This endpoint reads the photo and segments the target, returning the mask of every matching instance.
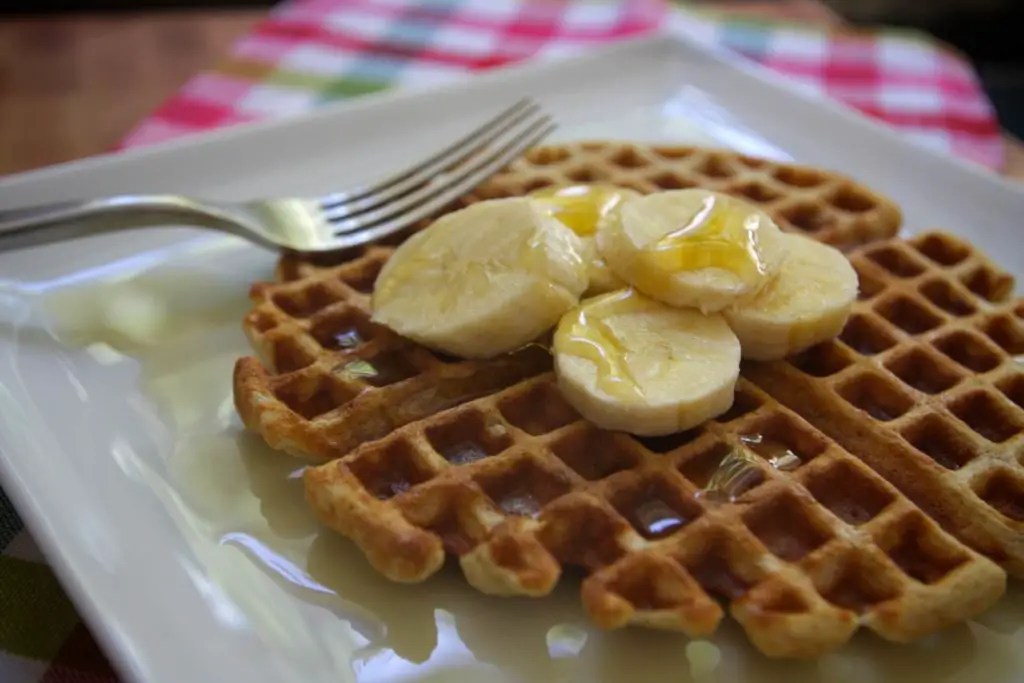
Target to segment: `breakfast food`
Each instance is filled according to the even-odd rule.
[[[464,358],[488,358],[520,349],[551,328],[568,309],[576,305],[588,284],[582,240],[574,232],[525,198],[507,198],[476,204],[445,215],[398,247],[379,273],[372,296],[373,322],[389,327],[402,336],[439,351]]]
[[[845,249],[896,235],[902,220],[900,209],[893,201],[871,189],[837,173],[816,168],[768,160],[723,150],[681,146],[649,145],[626,142],[576,142],[534,148],[459,201],[453,209],[486,199],[526,195],[548,188],[588,184],[610,185],[647,194],[664,190],[703,188],[739,197],[760,207],[784,231],[810,235],[818,241]],[[302,279],[339,263],[327,256],[313,259],[286,255],[279,261],[278,280],[285,281]]]
[[[639,197],[639,193],[629,189],[621,188],[608,184],[576,184],[565,186],[549,186],[535,190],[528,195],[550,214],[571,229],[584,240],[585,256],[589,282],[585,296],[593,296],[624,288],[627,284],[615,275],[597,251],[596,235],[599,224],[620,207],[624,200]]]
[[[910,239],[884,241],[853,253],[850,258],[860,277],[861,296],[841,336],[785,361],[749,365],[743,373],[859,456],[965,543],[996,560],[1014,575],[1024,578],[1024,356],[1024,303],[1013,297],[1013,279],[965,242],[943,232],[929,232]]]
[[[361,254],[348,254],[340,265],[327,257],[308,259],[285,254],[278,263],[276,283],[259,283],[252,288],[253,309],[242,324],[259,357],[241,358],[235,369],[234,388],[236,403],[246,423],[272,445],[298,455],[324,460],[410,421],[433,415],[437,410],[499,388],[550,365],[539,348],[527,348],[509,358],[460,363],[409,344],[385,328],[368,323],[369,297],[375,280],[391,249],[373,246]],[[763,208],[784,231],[812,234],[819,241],[847,247],[896,234],[901,212],[892,201],[839,175],[817,169],[759,159],[720,150],[602,142],[547,146],[533,149],[458,203],[462,207],[487,199],[527,195],[547,188],[593,183],[631,188],[641,193],[700,186],[741,197]],[[369,377],[330,371],[345,359],[355,359],[367,375],[366,360],[387,369]],[[333,324],[362,332],[340,344],[322,334]]]
[[[775,277],[787,255],[783,234],[769,217],[749,202],[706,190],[691,189],[659,192],[626,203],[604,220],[597,234],[598,250],[616,276],[649,296],[673,306],[697,308],[706,313],[718,311],[751,298]]]
[[[329,460],[365,441],[379,438],[402,425],[515,383],[550,368],[548,351],[534,347],[488,361],[461,361],[431,351],[370,321],[370,292],[392,250],[375,247],[360,258],[306,280],[281,284],[257,283],[250,290],[253,306],[242,326],[259,358],[245,357],[236,361],[233,386],[236,409],[246,425],[261,435],[271,447],[305,458]]]
[[[305,470],[307,499],[323,523],[355,541],[378,571],[396,582],[422,582],[439,570],[448,554],[456,556],[467,579],[477,590],[496,595],[544,596],[553,589],[567,566],[581,566],[588,574],[581,588],[584,607],[595,623],[608,629],[634,624],[681,631],[695,638],[713,633],[725,615],[721,600],[760,651],[775,657],[811,657],[840,646],[862,625],[888,640],[905,642],[981,612],[1003,593],[1006,575],[998,566],[954,539],[870,468],[755,386],[741,378],[734,410],[687,433],[649,440],[601,430],[579,417],[560,395],[554,375],[548,373],[402,428],[327,464]]]
[[[648,436],[672,434],[692,428],[728,410],[733,400],[733,389],[739,373],[740,342],[720,315],[705,315],[696,310],[670,307],[627,288],[594,298],[564,315],[554,334],[553,352],[559,387],[570,404],[588,420],[603,427]]]
[[[423,255],[434,228],[418,233],[388,266],[391,250],[375,247],[338,266],[282,258],[278,283],[254,285],[245,329],[260,357],[238,360],[234,394],[241,418],[273,446],[323,462],[304,473],[307,500],[324,524],[355,541],[376,569],[395,582],[423,582],[454,555],[471,585],[488,594],[547,596],[568,566],[584,568],[583,603],[594,623],[609,628],[637,624],[709,636],[729,610],[758,649],[772,657],[811,657],[839,647],[862,625],[893,642],[906,642],[978,614],[1004,593],[1007,569],[1021,576],[1023,487],[1020,483],[1021,377],[1009,356],[1024,354],[1023,307],[1007,300],[1013,282],[963,244],[937,233],[907,243],[890,238],[900,214],[870,191],[821,172],[710,152],[609,144],[540,149],[459,204],[485,216],[507,195],[533,195],[505,202],[538,234],[570,235],[584,268],[569,268],[554,250],[559,273],[573,272],[551,340],[494,343],[493,320],[475,310],[451,323],[451,340],[471,346],[454,351],[446,335],[428,339],[465,274],[472,259],[459,259],[454,269]],[[778,227],[779,261],[759,283],[701,310],[711,291],[679,308],[642,293],[630,271],[595,290],[587,244],[637,202],[655,207],[660,200],[581,187],[594,179],[648,193],[651,163],[661,164],[664,190],[699,170],[709,189],[733,193],[757,173],[790,180],[793,196],[756,200]],[[785,217],[792,198],[825,197],[828,220],[810,239]],[[524,278],[520,255],[485,229],[473,252]],[[529,297],[508,306],[486,277],[465,287],[485,310],[510,318]],[[396,272],[407,291],[373,303]],[[371,313],[405,297],[404,309],[373,321]],[[847,258],[824,242],[846,247],[874,240]],[[721,194],[664,192],[668,196],[701,196],[727,205]],[[585,206],[560,203],[564,183]],[[398,328],[411,321],[424,346]],[[543,327],[532,310],[521,324]]]
[[[727,308],[723,314],[740,341],[744,358],[755,360],[775,360],[796,354],[838,335],[846,324],[858,292],[858,276],[846,257],[834,248],[801,235],[782,235],[787,255],[779,271],[755,297]]]

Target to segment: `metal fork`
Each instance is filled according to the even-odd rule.
[[[288,198],[229,203],[213,202],[173,195],[126,195],[42,205],[0,212],[0,250],[16,249],[129,228],[164,225],[191,225],[219,230],[248,239],[269,248],[305,252],[320,252],[342,250],[376,241],[403,230],[464,195],[548,135],[556,127],[552,119],[528,97],[516,103],[465,136],[421,162],[376,183],[317,198]]]

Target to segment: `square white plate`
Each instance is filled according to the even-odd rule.
[[[0,255],[0,273],[10,281],[0,289],[0,471],[6,488],[92,626],[127,675],[149,683],[217,681],[537,681],[688,680],[684,637],[636,630],[607,633],[590,629],[578,605],[578,584],[568,578],[549,600],[499,600],[476,594],[452,570],[420,586],[395,586],[377,577],[348,542],[316,527],[304,506],[296,461],[270,451],[241,430],[231,404],[230,373],[235,358],[249,351],[239,326],[250,281],[270,277],[274,256],[234,239],[169,228]],[[519,66],[430,91],[379,94],[299,118],[245,127],[9,178],[0,183],[0,209],[46,200],[129,192],[179,192],[224,199],[326,192],[389,171],[443,144],[522,93],[537,96],[563,124],[559,137],[703,143],[838,169],[892,195],[904,208],[908,232],[941,224],[965,235],[1019,275],[1024,274],[1024,248],[1016,223],[1024,213],[1024,191],[988,173],[906,142],[896,134],[831,104],[810,100],[758,68],[728,60],[668,35],[616,45],[569,60]],[[841,653],[810,664],[769,662],[752,650],[733,624],[716,636],[724,657],[715,681],[1012,681],[1024,675],[1024,593],[1015,585],[1006,599],[985,617],[908,647],[895,647],[863,634]],[[107,311],[163,309],[167,317],[129,335]]]

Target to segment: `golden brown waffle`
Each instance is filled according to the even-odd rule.
[[[390,252],[387,247],[372,247],[340,267],[283,257],[278,268],[279,284],[258,284],[251,291],[255,306],[243,322],[246,332],[263,362],[251,357],[240,360],[235,371],[235,402],[246,424],[276,448],[320,459],[335,457],[365,440],[377,438],[396,427],[472,397],[498,389],[550,367],[535,349],[506,360],[451,364],[369,322],[369,294],[376,276]],[[826,242],[848,246],[891,236],[899,229],[900,212],[893,202],[835,173],[768,161],[728,152],[688,147],[653,147],[628,143],[584,143],[536,148],[459,203],[464,206],[482,199],[523,194],[547,185],[601,181],[645,191],[696,186],[737,194],[761,205],[786,229],[807,232]],[[354,368],[378,371],[374,378],[336,371],[351,360],[368,361]],[[337,348],[338,329],[347,336],[349,348]]]
[[[894,240],[863,248],[850,256],[860,276],[861,298],[840,338],[816,347],[788,361],[745,366],[743,374],[808,419],[871,466],[967,544],[996,560],[1017,577],[1024,574],[1024,301],[1013,298],[1013,279],[966,243],[950,235],[934,231],[906,242]]]
[[[501,359],[484,362],[467,362],[438,355],[370,322],[369,294],[375,278],[391,251],[371,248],[362,258],[303,281],[283,284],[255,284],[249,293],[255,304],[242,325],[259,358],[239,358],[234,369],[234,394],[236,407],[246,426],[260,433],[270,446],[300,456],[329,460],[365,441],[380,438],[397,427],[478,396],[488,394],[550,368],[550,357],[543,349],[529,348]]]
[[[997,565],[958,542],[872,470],[752,384],[741,379],[733,410],[698,429],[668,438],[644,439],[600,430],[580,418],[561,397],[552,374],[548,373],[400,429],[333,462],[305,471],[307,498],[323,522],[357,543],[378,570],[395,581],[419,582],[439,570],[448,552],[457,556],[469,583],[487,594],[541,596],[550,592],[567,566],[581,566],[588,574],[581,587],[585,610],[603,628],[639,624],[701,636],[714,632],[725,613],[717,600],[723,601],[757,648],[773,657],[809,657],[839,647],[862,625],[891,641],[904,642],[979,613],[998,599],[1005,587],[1005,574]],[[701,493],[738,452],[749,453],[752,462],[724,489]],[[798,456],[796,468],[785,472],[770,464],[774,455],[787,449]]]
[[[484,199],[524,195],[541,187],[596,182],[613,184],[647,193],[661,190],[699,187],[739,196],[760,206],[785,230],[809,234],[822,241],[844,249],[896,235],[901,223],[901,213],[895,202],[835,172],[761,159],[723,150],[676,146],[653,146],[622,142],[584,142],[535,148],[452,207],[457,208]],[[330,259],[311,262],[286,256],[279,266],[279,280],[295,280],[315,274],[321,266],[332,265]]]

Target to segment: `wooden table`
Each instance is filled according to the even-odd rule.
[[[210,66],[263,15],[263,11],[203,11],[199,12],[152,13],[101,17],[92,16],[9,20],[0,21],[0,175],[91,155],[108,150],[137,122],[182,86],[191,75]],[[718,10],[759,17],[803,21],[819,25],[840,25],[843,20],[818,0],[778,0],[758,3],[741,0],[704,0],[698,4]],[[1010,139],[1005,173],[1024,179],[1024,144]]]

